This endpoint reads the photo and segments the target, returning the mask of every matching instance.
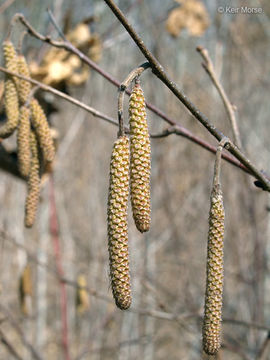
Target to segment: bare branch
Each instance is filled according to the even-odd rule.
[[[235,115],[235,112],[233,106],[230,101],[224,89],[217,76],[215,71],[214,66],[209,56],[207,49],[203,48],[204,47],[198,45],[197,50],[205,61],[202,65],[206,71],[212,81],[218,92],[223,102],[226,112],[227,110],[228,117],[230,121],[232,130],[233,132],[233,136],[235,144],[240,148],[242,147],[239,129],[238,126]]]
[[[129,23],[121,11],[114,2],[113,0],[104,0],[118,19],[122,24],[135,42],[142,53],[149,62],[151,66],[153,72],[172,92],[185,106],[202,125],[219,141],[225,136],[214,125],[210,123],[207,117],[196,108],[196,107],[188,98],[169,77],[161,65],[146,46],[143,41]],[[254,164],[241,152],[237,146],[231,143],[228,149],[236,158],[250,170],[250,173],[254,175],[263,185],[265,190],[270,191],[270,182]]]

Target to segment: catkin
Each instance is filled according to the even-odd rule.
[[[32,99],[30,104],[31,110],[31,121],[37,135],[39,142],[43,155],[45,161],[52,162],[54,158],[55,152],[53,141],[51,134],[49,125],[45,114],[43,110],[36,99]]]
[[[210,355],[213,355],[217,353],[221,345],[221,326],[223,282],[223,252],[224,230],[224,212],[222,192],[219,185],[214,185],[211,195],[211,201],[209,217],[208,250],[207,248],[207,277],[206,284],[205,305],[203,325],[203,347],[205,352]]]
[[[131,293],[129,267],[128,240],[127,209],[129,186],[129,139],[125,135],[116,140],[113,148],[110,165],[110,180],[108,202],[108,243],[110,267],[110,273],[112,290],[116,305],[121,309],[124,310],[129,308],[131,304]]]
[[[19,101],[23,104],[26,102],[29,96],[31,90],[31,86],[30,82],[26,81],[22,79],[19,79],[18,84],[18,89]],[[26,61],[24,56],[19,54],[17,62],[18,70],[19,74],[30,78],[30,72]]]
[[[85,278],[83,275],[79,275],[77,279],[77,283],[78,287],[76,291],[76,309],[79,314],[81,314],[88,310],[89,306],[89,296],[85,288],[87,285],[87,283]]]
[[[27,185],[27,194],[25,206],[25,227],[32,227],[34,223],[36,215],[39,200],[40,186],[40,179],[39,170],[40,168],[38,152],[38,145],[36,136],[31,130],[30,137],[31,155],[32,153],[30,169]]]
[[[20,110],[20,113],[18,126],[17,137],[18,159],[19,169],[22,176],[27,177],[29,173],[31,160],[30,137],[31,126],[30,125],[30,111],[28,107],[24,106],[22,106]]]
[[[28,315],[30,311],[29,300],[29,299],[32,295],[32,282],[31,269],[29,265],[26,265],[20,278],[19,291],[20,303],[22,312],[26,315]]]
[[[4,93],[6,115],[7,119],[6,123],[0,128],[0,137],[5,138],[9,137],[15,130],[18,124],[19,114],[19,103],[16,85],[17,79],[9,75],[6,75],[5,86],[5,95]],[[5,41],[3,44],[4,57],[6,69],[17,73],[17,57],[16,52],[13,45],[10,41]]]
[[[150,140],[146,116],[144,96],[140,85],[136,83],[130,96],[129,105],[129,113],[130,135],[131,142],[130,149],[130,174],[131,200],[133,216],[137,229],[141,232],[149,231],[150,225],[150,218],[151,214],[150,203],[150,180],[151,158]]]

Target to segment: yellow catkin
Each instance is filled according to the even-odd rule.
[[[122,136],[115,141],[112,153],[110,167],[110,180],[108,202],[108,243],[110,267],[110,273],[112,290],[116,305],[121,309],[124,310],[129,308],[131,304],[131,293],[129,267],[128,238],[127,210],[129,187],[129,140],[126,136]]]
[[[31,89],[31,83],[22,79],[19,79],[18,84],[18,93],[21,104],[24,104],[27,100],[29,96]],[[25,58],[23,55],[19,55],[17,61],[18,70],[19,74],[30,78],[30,72]]]
[[[207,248],[207,278],[206,283],[205,306],[203,325],[203,347],[205,352],[209,355],[213,355],[217,353],[221,345],[222,298],[223,288],[223,279],[224,275],[223,270],[224,222],[224,212],[222,192],[219,185],[214,185],[211,196],[211,201],[209,217],[208,250]]]
[[[151,153],[150,140],[146,116],[144,96],[140,85],[136,83],[130,96],[129,105],[130,141],[131,141],[130,150],[130,171],[131,201],[134,220],[137,228],[141,232],[149,231],[151,218],[150,199],[150,181],[151,159]]]
[[[29,306],[29,299],[32,295],[32,282],[31,269],[29,265],[26,265],[24,269],[20,278],[19,288],[19,292],[20,302],[22,312],[26,315],[28,315],[30,311]]]
[[[76,309],[79,314],[82,314],[89,309],[89,296],[85,288],[87,285],[86,279],[84,275],[83,276],[82,274],[77,277],[77,284],[79,287],[77,288],[76,295]]]
[[[15,130],[17,128],[19,116],[19,103],[16,85],[17,78],[7,75],[6,74],[4,100],[5,98],[5,107],[7,120],[5,124],[0,128],[0,137],[5,138],[9,137]],[[4,54],[5,66],[9,71],[17,72],[17,57],[16,52],[13,45],[10,41],[3,42],[3,50]]]
[[[45,161],[52,162],[54,158],[55,150],[52,137],[47,119],[45,114],[43,110],[36,99],[32,99],[30,104],[31,110],[31,121],[37,135],[42,153]]]
[[[39,170],[40,168],[38,152],[38,145],[36,135],[31,131],[30,135],[31,157],[31,162],[29,175],[27,185],[27,194],[25,206],[25,227],[32,227],[34,223],[36,215],[39,200],[40,186],[40,179]]]
[[[31,160],[30,137],[31,126],[30,125],[30,111],[28,107],[24,106],[22,106],[20,110],[20,114],[19,119],[17,135],[17,148],[19,168],[20,172],[22,176],[27,177],[29,173]]]

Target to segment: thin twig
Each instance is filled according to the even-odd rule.
[[[2,330],[0,328],[0,340],[5,347],[6,347],[9,352],[15,359],[19,360],[23,360],[23,359],[17,352],[13,345],[12,345],[4,334]]]
[[[138,79],[142,72],[150,67],[150,65],[147,61],[137,68],[131,71],[126,78],[121,84],[119,87],[118,106],[118,111],[119,131],[119,136],[123,136],[124,134],[123,110],[123,108],[125,91],[132,81],[136,78]]]
[[[122,24],[130,35],[142,53],[151,65],[152,71],[171,91],[185,106],[202,125],[219,141],[225,136],[214,125],[210,123],[207,117],[197,109],[197,108],[188,98],[169,77],[161,65],[146,46],[143,41],[130,24],[127,20],[124,15],[114,2],[113,0],[104,0],[118,19]],[[231,142],[227,149],[243,164],[247,167],[250,171],[263,185],[265,190],[270,191],[270,182],[254,164],[240,151],[238,147]]]
[[[234,141],[236,145],[240,148],[242,147],[239,129],[238,126],[235,115],[235,111],[225,91],[216,74],[213,63],[208,53],[207,49],[201,46],[199,46],[196,48],[204,60],[205,62],[201,64],[206,71],[212,81],[218,92],[223,102],[224,106],[229,118],[233,134]]]
[[[19,324],[13,316],[12,312],[6,307],[2,304],[0,304],[0,310],[4,313],[6,317],[8,322],[9,322],[19,335],[25,347],[28,348],[28,349],[32,355],[33,359],[37,360],[41,360],[43,359],[41,356],[33,346],[27,339],[22,329]]]
[[[2,67],[0,67],[0,71],[17,77],[24,80],[28,81],[33,84],[37,86],[41,89],[52,93],[57,96],[58,96],[75,105],[85,110],[90,113],[94,116],[102,119],[112,124],[117,125],[118,125],[118,122],[114,119],[89,106],[70,96],[50,86],[44,84],[38,81],[10,71]]]
[[[0,7],[0,14],[2,14],[8,7],[12,5],[12,3],[16,0],[6,0]]]
[[[216,153],[215,163],[214,168],[214,172],[213,185],[214,187],[220,185],[220,177],[221,165],[222,151],[223,149],[229,142],[228,138],[224,137],[220,142],[217,148]]]

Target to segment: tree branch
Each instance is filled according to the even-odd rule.
[[[104,0],[118,19],[123,25],[142,53],[149,62],[153,72],[171,91],[185,106],[202,125],[219,141],[225,136],[215,126],[211,124],[206,116],[198,110],[194,104],[189,99],[168,76],[161,65],[146,46],[142,40],[127,20],[124,15],[114,2],[113,0]],[[243,164],[249,169],[250,173],[254,175],[262,184],[264,189],[270,192],[270,182],[254,164],[240,151],[238,147],[231,142],[227,149]]]
[[[240,148],[242,147],[239,129],[238,126],[235,115],[235,112],[233,106],[230,101],[222,85],[218,79],[218,78],[215,71],[214,66],[209,56],[207,49],[203,48],[201,45],[196,48],[204,60],[205,62],[201,64],[209,76],[217,90],[222,100],[229,119],[231,124],[231,129],[232,127],[234,141],[236,145]]]

